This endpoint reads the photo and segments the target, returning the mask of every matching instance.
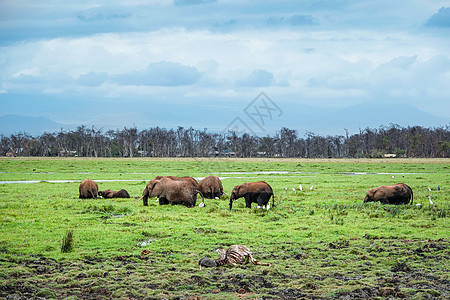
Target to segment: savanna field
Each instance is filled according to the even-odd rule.
[[[450,159],[344,159],[336,160],[294,159],[166,159],[134,158],[130,159],[46,158],[0,158],[0,297],[7,299],[310,299],[399,298],[416,299],[450,299],[449,264],[450,168]],[[226,194],[219,200],[205,199],[205,206],[190,208],[179,205],[160,205],[152,198],[146,208],[139,199],[148,181],[158,175],[191,176],[199,179],[212,174],[220,177]],[[247,209],[243,198],[233,203],[233,211],[228,209],[230,193],[235,185],[262,180],[270,184],[274,190],[276,206],[267,211],[255,207]],[[197,261],[202,257],[219,258],[216,248],[226,248],[235,244],[248,245],[256,259],[272,266],[246,264],[234,267],[200,268]],[[413,205],[381,205],[377,203],[362,203],[368,189],[400,182],[408,184],[414,192]],[[78,199],[78,185],[85,178],[96,180],[100,190],[125,188],[131,195],[131,199]],[[72,233],[71,250],[61,251],[62,243],[68,232]]]

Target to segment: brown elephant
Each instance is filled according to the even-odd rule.
[[[202,198],[202,203],[204,203],[204,198],[202,194],[198,188],[192,183],[187,181],[181,180],[175,180],[168,178],[161,178],[160,180],[156,179],[150,180],[143,192],[143,196],[141,198],[144,206],[148,206],[148,198],[159,197],[159,205],[172,204],[182,204],[188,207],[192,207],[195,206],[198,193]]]
[[[199,186],[200,190],[204,196],[205,198],[209,199],[220,198],[223,194],[223,187],[221,181],[218,176],[212,176],[212,175],[206,177],[199,182]]]
[[[94,198],[95,199],[97,198],[98,188],[98,186],[96,182],[90,179],[86,179],[82,181],[79,187],[79,198],[82,199]]]
[[[413,192],[411,188],[407,185],[403,183],[399,183],[394,185],[384,185],[368,191],[364,199],[364,203],[371,202],[375,202],[379,201],[383,204],[413,204]]]
[[[108,189],[107,190],[101,191],[98,192],[98,195],[104,198],[130,198],[130,196],[128,192],[124,189],[118,190],[120,191],[115,191]]]
[[[178,181],[184,181],[189,182],[194,185],[199,190],[198,183],[193,177],[187,176],[180,177],[172,176],[156,176],[155,179],[158,180],[162,179],[163,178],[167,178]]]
[[[233,201],[235,201],[239,198],[244,197],[246,205],[246,208],[251,208],[251,203],[257,203],[259,207],[266,206],[269,202],[272,196],[272,204],[274,207],[274,194],[272,189],[270,185],[263,181],[258,182],[254,182],[241,184],[234,187],[230,198],[229,207],[231,211]]]

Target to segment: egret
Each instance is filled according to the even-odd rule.
[[[427,188],[429,189],[427,190],[432,191],[430,187]]]
[[[431,196],[428,196],[430,204],[430,205],[434,205],[433,201],[431,200]]]
[[[295,188],[293,188],[292,189],[295,193]]]
[[[302,191],[303,189],[301,184],[299,184],[299,190]]]
[[[313,189],[313,184],[310,188],[310,191],[314,190]]]

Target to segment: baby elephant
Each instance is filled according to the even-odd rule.
[[[399,183],[394,185],[384,185],[368,191],[364,199],[364,203],[371,202],[375,202],[379,201],[383,204],[413,204],[413,192],[411,188],[407,185],[403,183]]]
[[[259,207],[266,206],[269,202],[272,196],[272,206],[274,206],[274,195],[273,191],[271,187],[268,183],[263,181],[259,182],[254,182],[241,184],[234,187],[230,198],[229,207],[231,211],[233,202],[239,198],[244,197],[246,205],[246,208],[251,208],[251,203],[257,203]]]
[[[87,199],[92,198],[96,199],[97,197],[98,190],[98,186],[96,182],[90,179],[87,179],[82,181],[79,187],[79,198],[82,199]]]
[[[97,192],[100,197],[107,198],[130,198],[130,196],[128,192],[124,189],[118,190],[120,191],[115,191],[108,189],[106,190]]]

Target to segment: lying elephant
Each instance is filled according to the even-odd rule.
[[[96,199],[97,197],[98,190],[98,186],[96,182],[90,179],[86,179],[82,181],[79,187],[79,198],[82,199],[87,199],[92,198]]]
[[[209,199],[220,198],[223,194],[223,187],[221,181],[218,176],[212,176],[212,175],[206,177],[199,182],[200,191],[201,191],[205,198]]]
[[[274,207],[274,195],[273,191],[271,187],[267,182],[261,181],[262,182],[243,183],[245,184],[238,185],[233,188],[230,199],[229,205],[230,211],[232,208],[232,203],[243,196],[246,204],[246,208],[251,208],[251,203],[257,203],[259,207],[266,206],[269,202],[271,196],[272,198],[272,204]]]
[[[107,190],[101,191],[98,192],[98,195],[104,198],[130,198],[130,196],[128,192],[124,189],[118,190],[120,191],[115,191],[108,189]]]
[[[407,185],[403,183],[399,183],[394,185],[384,185],[368,191],[364,199],[364,203],[371,202],[375,202],[379,201],[383,204],[413,204],[413,192],[411,188]]]
[[[143,196],[141,198],[144,206],[148,206],[148,198],[159,197],[159,205],[172,204],[182,204],[188,207],[192,207],[196,205],[197,193],[202,197],[202,203],[204,203],[204,198],[202,194],[199,189],[190,182],[182,180],[173,180],[169,178],[162,178],[160,179],[154,179],[149,182],[143,192]]]

